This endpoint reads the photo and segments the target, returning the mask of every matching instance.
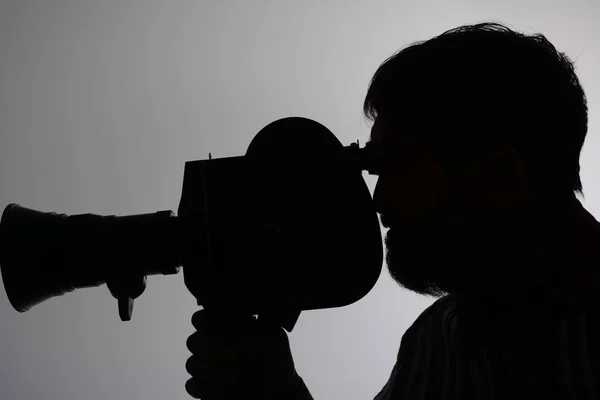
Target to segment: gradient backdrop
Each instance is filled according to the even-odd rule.
[[[126,215],[178,208],[185,160],[242,155],[260,128],[279,118],[296,115],[315,119],[330,128],[345,146],[358,139],[364,144],[370,129],[360,112],[369,79],[381,61],[412,41],[426,39],[459,25],[494,19],[526,32],[540,31],[575,60],[590,106],[589,135],[580,160],[587,207],[596,217],[600,217],[600,133],[600,24],[600,3],[594,0],[484,1],[323,1],[65,0],[0,0],[0,208],[12,202],[44,211]],[[24,400],[186,399],[185,340],[193,331],[189,318],[197,308],[180,275],[150,278],[146,292],[136,302],[132,322],[119,321],[117,305],[105,286],[79,291],[46,302],[23,314],[15,312],[0,289],[0,400]],[[362,300],[346,308],[304,313],[290,336],[297,367],[317,400],[364,400],[373,398],[386,381],[394,362],[402,334],[431,301],[397,288],[384,269],[377,286]],[[371,190],[376,178],[364,174]]]

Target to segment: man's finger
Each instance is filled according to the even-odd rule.
[[[206,310],[199,310],[193,314],[192,319],[192,323],[195,329],[199,331],[204,331],[207,329],[215,329],[215,321],[211,318],[210,320]]]
[[[195,332],[186,339],[186,346],[190,352],[208,363],[214,363],[217,365],[222,365],[234,363],[236,359],[240,357],[240,352],[239,345],[236,341],[220,337],[212,337],[208,335]]]
[[[222,391],[215,387],[205,383],[196,378],[191,378],[186,382],[185,387],[187,393],[192,397],[196,399],[207,400],[224,400],[224,395],[223,397]]]
[[[205,381],[217,386],[226,386],[231,380],[231,371],[232,366],[226,365],[217,366],[213,364],[204,362],[201,358],[193,356],[187,359],[185,366],[186,371],[194,378]]]

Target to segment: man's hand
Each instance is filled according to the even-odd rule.
[[[286,332],[280,327],[268,324],[252,318],[244,321],[224,321],[204,310],[195,313],[192,318],[192,323],[196,330],[187,340],[187,347],[192,353],[186,364],[186,370],[193,377],[186,382],[186,390],[192,397],[204,400],[265,400],[297,397],[295,393],[301,387],[305,390],[301,379],[296,373],[288,339]]]

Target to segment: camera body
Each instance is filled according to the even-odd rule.
[[[214,310],[231,318],[248,315],[265,316],[291,332],[301,311],[345,306],[359,300],[371,290],[380,275],[383,259],[382,241],[379,223],[369,190],[362,177],[362,170],[375,170],[375,159],[368,146],[362,149],[356,144],[346,147],[324,126],[307,118],[289,117],[270,123],[255,136],[244,156],[185,162],[182,194],[177,215],[170,211],[120,217],[89,214],[69,216],[62,214],[40,212],[12,204],[5,209],[0,224],[0,265],[7,294],[14,308],[22,312],[51,297],[69,292],[77,288],[107,284],[113,296],[119,300],[119,313],[123,321],[131,318],[133,300],[145,290],[146,275],[177,273],[183,267],[185,285],[204,308]]]

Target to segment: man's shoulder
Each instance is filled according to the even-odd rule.
[[[424,310],[415,322],[422,318],[427,318],[428,316],[441,315],[449,311],[455,311],[457,302],[457,294],[448,294],[441,297]]]
[[[414,322],[409,329],[417,329],[424,325],[431,324],[433,320],[437,320],[439,322],[450,319],[451,320],[455,319],[457,307],[457,294],[448,294],[438,299],[424,310]]]
[[[425,309],[407,330],[404,334],[402,340],[405,343],[409,341],[411,346],[418,342],[422,343],[443,342],[445,346],[453,347],[457,345],[458,336],[456,331],[457,327],[457,296],[454,294],[448,294],[438,299],[432,304]]]
[[[396,362],[389,380],[382,390],[374,399],[379,400],[395,398],[394,393],[405,393],[411,398],[433,394],[437,396],[455,368],[455,350],[457,345],[456,324],[456,295],[449,294],[438,299],[423,311],[403,335]],[[427,370],[427,374],[422,373]]]

